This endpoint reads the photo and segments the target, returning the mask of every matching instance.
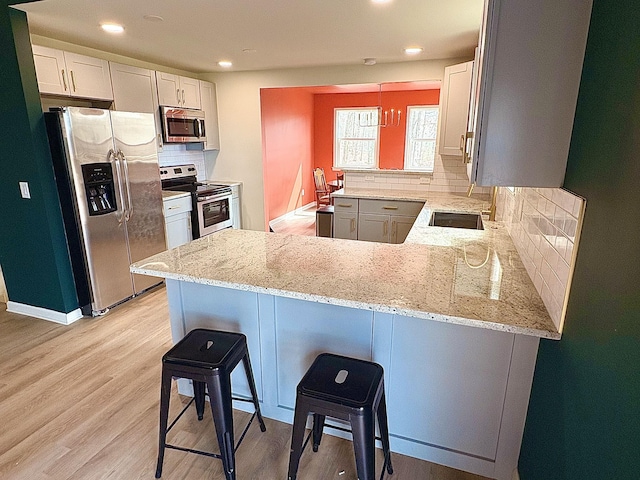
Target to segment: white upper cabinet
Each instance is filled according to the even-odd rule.
[[[87,56],[34,45],[33,48],[34,60],[40,93],[103,100],[113,100],[113,96],[108,61]]]
[[[158,103],[155,85],[155,71],[116,63],[110,62],[111,79],[113,88],[114,106],[116,110],[156,114],[158,111]]]
[[[591,0],[542,0],[534,2],[527,0],[487,0],[479,44],[476,101],[474,107],[475,131],[471,130],[468,146],[472,162],[471,181],[484,186],[508,186],[559,187],[563,184],[581,75],[592,4]]]
[[[441,121],[439,141],[439,155],[462,156],[464,145],[464,139],[467,128],[467,122],[469,111],[469,104],[472,74],[473,61],[445,67],[441,98]]]
[[[55,49],[32,45],[32,49],[33,53],[39,91],[44,94],[69,95],[69,91],[66,76],[66,69],[63,52]]]
[[[205,132],[207,140],[204,143],[204,150],[219,150],[220,148],[218,120],[217,107],[216,87],[215,84],[209,82],[201,81],[200,83],[201,107],[205,114]]]
[[[157,88],[159,104],[165,106],[181,107],[197,109],[201,108],[199,80],[162,72],[157,72]]]

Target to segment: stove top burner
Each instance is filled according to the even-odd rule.
[[[196,185],[196,192],[198,196],[213,195],[231,193],[231,189],[228,185],[218,184],[207,182],[197,182]]]

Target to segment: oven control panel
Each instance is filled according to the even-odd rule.
[[[197,176],[197,171],[195,165],[191,164],[190,165],[170,166],[164,167],[160,167],[160,176],[161,180],[166,180],[187,177],[193,177]]]

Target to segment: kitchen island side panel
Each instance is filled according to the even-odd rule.
[[[167,287],[174,343],[193,328],[209,328],[242,332],[247,336],[252,363],[264,416],[291,424],[297,384],[317,354],[325,351],[376,361],[385,368],[385,384],[392,451],[493,478],[509,480],[517,461],[538,340],[509,333],[433,321],[228,288],[167,279]],[[243,369],[237,369],[232,380],[234,393],[247,396]],[[239,402],[235,407],[249,412],[252,407]],[[190,394],[190,388],[183,386],[180,393]]]

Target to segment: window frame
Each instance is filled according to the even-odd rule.
[[[333,139],[333,162],[332,167],[336,170],[374,170],[378,169],[379,163],[380,127],[378,124],[376,127],[376,134],[375,139],[367,138],[358,138],[352,137],[338,138],[338,116],[340,111],[371,112],[375,112],[377,120],[378,116],[378,108],[376,107],[366,106],[368,107],[338,107],[334,108]],[[339,165],[338,163],[339,155],[339,148],[340,140],[344,139],[370,141],[374,139],[374,160],[373,165],[369,166]]]
[[[440,105],[411,105],[406,107],[405,141],[404,151],[403,168],[404,171],[412,172],[431,173],[435,172],[435,165],[436,157],[438,154],[438,125],[440,121]],[[435,110],[437,113],[436,127],[434,137],[433,139],[414,139],[410,138],[410,128],[411,110],[414,109],[424,109]],[[408,166],[409,152],[411,151],[410,147],[413,142],[422,140],[423,141],[434,141],[434,154],[433,163],[431,169],[426,169],[411,167]]]

